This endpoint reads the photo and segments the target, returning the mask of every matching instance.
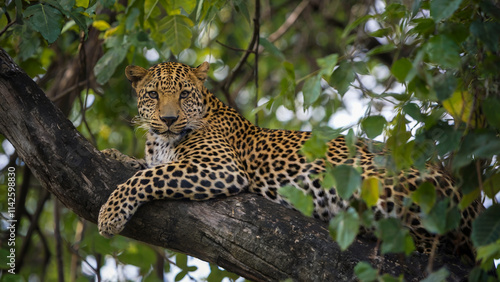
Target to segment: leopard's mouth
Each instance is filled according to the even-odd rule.
[[[175,132],[169,129],[162,131],[158,129],[152,128],[151,127],[152,132],[158,135],[167,136],[183,136],[187,134],[193,130],[186,128],[178,132]]]

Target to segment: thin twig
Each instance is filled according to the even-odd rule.
[[[251,52],[255,49],[255,44],[257,41],[258,34],[254,32],[250,42],[247,48],[237,64],[231,72],[230,74],[225,80],[223,84],[223,89],[226,91],[223,91],[229,93],[229,88],[233,81],[235,76],[238,74],[241,69],[241,68],[246,61]]]
[[[156,268],[155,270],[156,274],[156,278],[160,281],[164,281],[164,270],[165,260],[163,256],[158,252],[156,252]]]
[[[432,273],[435,256],[437,252],[437,247],[439,243],[439,241],[440,235],[435,235],[433,242],[431,251],[427,267],[427,274],[428,274]]]
[[[55,199],[54,198],[55,203],[54,204],[54,233],[55,241],[56,257],[56,261],[58,277],[58,281],[60,282],[64,282],[64,273],[63,258],[62,243],[62,239],[60,229],[60,212],[61,212],[59,200]]]
[[[55,102],[72,92],[76,89],[83,86],[87,85],[87,81],[85,80],[86,81],[82,81],[77,84],[74,85],[68,88],[64,91],[57,95],[56,97],[52,98],[51,97],[51,101]]]
[[[93,135],[89,125],[86,119],[87,101],[89,95],[89,91],[90,85],[89,76],[87,72],[87,59],[85,46],[84,35],[82,32],[81,36],[80,41],[80,50],[79,54],[80,60],[80,66],[85,72],[84,71],[85,80],[83,80],[87,82],[86,89],[86,93],[85,100],[86,101],[82,102],[81,95],[78,95],[80,101],[81,107],[82,120],[91,138],[92,142],[94,146],[97,146],[97,141],[94,135]]]
[[[44,189],[41,196],[38,201],[36,209],[34,213],[31,217],[30,225],[24,239],[18,256],[19,260],[16,263],[16,270],[20,271],[22,267],[28,250],[30,245],[32,236],[34,232],[38,227],[38,221],[42,213],[45,202],[49,199],[50,195],[48,191]]]
[[[258,80],[259,76],[258,69],[259,49],[260,43],[259,45],[260,35],[260,0],[256,0],[255,8],[254,27],[254,37],[258,39],[256,39],[255,49],[254,68],[255,90],[255,102],[254,107],[256,108],[258,107],[259,95],[259,82]],[[258,126],[258,113],[255,113],[255,125]]]
[[[6,10],[5,13],[7,20],[7,24],[0,32],[0,37],[6,32],[8,28],[14,24],[17,20],[17,18],[16,16],[16,20],[12,21],[9,14],[8,14]]]
[[[222,46],[226,48],[234,51],[245,52],[255,53],[255,51],[253,50],[247,50],[239,48],[232,47],[223,43],[218,40],[216,40],[216,44],[217,43]]]
[[[84,232],[85,228],[85,221],[81,220],[78,220],[74,238],[74,242],[72,246],[70,246],[70,249],[74,252],[71,256],[70,277],[70,281],[74,282],[77,278],[78,274],[77,275],[78,265],[80,261],[80,257],[78,254],[78,252],[80,248],[80,243],[83,239]]]
[[[94,268],[92,264],[87,261],[85,257],[82,256],[78,250],[78,248],[75,249],[75,244],[72,245],[67,242],[66,241],[67,248],[72,254],[72,255],[76,256],[91,269],[91,271],[95,273],[97,275],[99,274],[99,270],[96,268]],[[95,257],[98,264],[97,264],[99,267],[99,262],[97,257]]]
[[[310,0],[303,0],[292,12],[282,25],[273,33],[267,37],[268,41],[273,42],[280,38],[283,34],[287,32],[290,27],[294,24],[299,16],[307,6],[309,4]]]
[[[256,46],[256,41],[258,42],[259,33],[255,33],[255,24],[254,26],[254,32],[250,43],[246,49],[241,49],[228,46],[220,42],[216,41],[216,42],[229,49],[237,51],[243,51],[244,53],[237,64],[233,69],[229,76],[222,82],[222,90],[225,96],[228,103],[233,107],[237,108],[234,102],[233,96],[229,91],[230,86],[239,72],[242,66],[246,61],[250,53],[258,54],[263,52],[264,50],[258,43]],[[268,37],[268,41],[273,42],[282,36],[296,21],[298,17],[309,4],[310,0],[303,0],[292,12],[282,25],[273,33]],[[260,3],[258,4],[259,12],[259,20],[260,18]],[[256,10],[257,8],[257,1],[256,3]],[[244,83],[248,82],[248,80]],[[260,22],[259,27],[260,29]]]
[[[38,234],[43,247],[44,253],[44,257],[42,265],[42,271],[40,279],[42,281],[44,281],[46,276],[47,271],[49,264],[51,256],[51,254],[48,243],[46,237],[38,225],[36,230]]]

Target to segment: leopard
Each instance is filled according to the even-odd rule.
[[[437,235],[431,233],[423,226],[420,205],[408,200],[419,186],[426,182],[431,183],[440,199],[448,198],[454,204],[460,203],[462,196],[453,179],[437,165],[429,164],[424,170],[412,168],[393,174],[374,160],[383,153],[372,150],[365,140],[360,139],[354,144],[355,154],[351,152],[344,135],[340,135],[327,143],[327,150],[323,158],[309,160],[301,150],[306,141],[312,137],[312,132],[262,128],[253,124],[236,110],[228,106],[205,86],[210,66],[206,61],[195,68],[175,61],[153,65],[148,69],[133,65],[126,67],[125,74],[137,96],[138,115],[135,122],[146,130],[145,156],[143,160],[130,157],[114,149],[102,150],[105,155],[139,171],[114,190],[100,210],[98,218],[99,233],[105,237],[111,237],[121,232],[127,223],[140,206],[152,200],[171,199],[183,199],[200,201],[247,192],[258,194],[276,203],[293,208],[289,200],[278,192],[281,187],[292,186],[313,197],[313,217],[326,222],[349,208],[354,201],[361,202],[358,189],[349,199],[342,199],[335,187],[324,187],[320,176],[325,173],[327,166],[349,165],[361,170],[361,179],[376,178],[380,186],[380,193],[376,204],[371,207],[376,220],[383,218],[399,218],[409,230],[418,252],[430,254]],[[462,211],[460,226],[449,233],[455,245],[470,245],[471,223],[479,212],[479,207],[472,205]]]

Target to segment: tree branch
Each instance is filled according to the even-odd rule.
[[[155,245],[179,251],[216,264],[254,281],[279,280],[292,277],[298,280],[319,281],[343,281],[355,279],[353,268],[361,260],[370,262],[383,273],[404,274],[406,280],[419,280],[425,276],[424,271],[428,256],[416,254],[404,261],[399,260],[399,256],[393,255],[380,256],[373,252],[377,249],[375,240],[360,237],[347,251],[342,252],[332,240],[325,224],[273,203],[256,195],[242,194],[233,197],[202,202],[178,201],[154,201],[141,207],[126,227],[122,235]],[[115,187],[132,175],[135,171],[115,161],[107,159],[85,139],[53,104],[46,97],[33,81],[15,64],[5,51],[0,50],[0,130],[14,146],[20,156],[47,190],[53,194],[65,205],[81,217],[95,223],[101,206]],[[441,256],[436,259],[435,266],[440,268],[445,262],[454,280],[461,280],[470,270],[453,257]]]

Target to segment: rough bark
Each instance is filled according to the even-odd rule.
[[[396,256],[381,256],[377,254],[376,242],[368,238],[360,238],[346,251],[342,252],[330,237],[325,224],[273,203],[261,197],[248,194],[242,194],[234,197],[203,202],[175,201],[158,201],[146,204],[134,215],[122,234],[131,238],[185,253],[216,264],[254,281],[279,280],[291,277],[298,280],[317,281],[346,281],[355,279],[353,268],[360,261],[368,261],[383,273],[404,274],[407,281],[417,281],[424,277],[428,256],[416,254],[407,259]],[[116,185],[133,175],[134,171],[115,161],[107,159],[83,137],[55,106],[48,100],[43,92],[12,60],[4,50],[0,50],[0,131],[14,146],[20,156],[47,190],[53,194],[64,204],[82,218],[95,223],[97,219],[99,209]],[[451,280],[462,280],[470,269],[463,265],[456,258],[440,255],[434,265],[436,269],[444,264],[452,274]]]

